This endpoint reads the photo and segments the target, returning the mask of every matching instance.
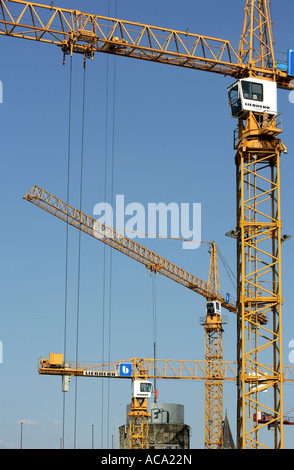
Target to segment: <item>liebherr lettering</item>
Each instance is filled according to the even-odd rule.
[[[117,372],[113,372],[95,371],[85,371],[84,370],[83,375],[88,376],[96,376],[113,377],[117,377],[118,375],[118,373]]]
[[[251,103],[245,102],[245,106],[252,107],[260,109],[270,110],[270,106],[262,105],[255,103]]]

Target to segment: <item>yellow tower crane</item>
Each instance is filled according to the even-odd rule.
[[[223,372],[223,334],[221,306],[236,313],[236,304],[222,297],[220,288],[216,247],[215,243],[211,242],[211,257],[208,283],[204,282],[149,250],[117,232],[114,228],[106,226],[42,189],[36,186],[23,197],[25,199],[73,226],[145,265],[148,271],[162,274],[192,290],[206,298],[206,316],[202,322],[205,328],[205,362],[206,366],[205,397],[205,448],[218,448],[222,447],[221,435],[223,415],[223,386],[222,382]],[[143,404],[134,397],[132,417],[137,417],[131,428],[137,430],[140,425],[143,431],[147,426],[148,416],[138,412]],[[142,431],[141,436],[145,435]]]
[[[147,409],[147,400],[151,397],[152,387],[152,382],[149,380],[153,378],[160,379],[172,379],[205,380],[205,384],[208,378],[207,375],[206,361],[188,360],[172,360],[152,359],[132,358],[128,360],[115,362],[108,364],[100,364],[64,362],[63,354],[50,353],[48,358],[40,358],[37,372],[41,375],[57,375],[62,376],[62,389],[64,392],[68,391],[68,383],[71,376],[83,377],[132,378],[132,392],[131,407],[128,413],[129,423],[129,448],[134,449],[149,449],[149,419],[151,416]],[[223,380],[236,381],[236,376],[235,371],[236,365],[227,361],[222,368],[224,372],[222,377],[213,377],[213,381],[217,380],[222,383]]]
[[[287,150],[281,141],[277,103],[277,88],[292,89],[291,81],[294,75],[292,53],[288,64],[278,64],[274,56],[272,21],[270,13],[270,0],[244,0],[245,16],[238,52],[233,48],[229,41],[160,27],[156,27],[57,7],[18,0],[0,0],[0,34],[12,37],[28,39],[61,47],[63,54],[81,53],[85,57],[94,57],[95,52],[101,52],[220,74],[232,77],[237,81],[229,88],[229,101],[232,117],[239,121],[234,145],[237,180],[236,194],[237,198],[236,231],[237,241],[237,316],[238,326],[237,349],[238,367],[237,448],[266,448],[260,436],[258,420],[253,421],[252,416],[266,411],[273,417],[274,439],[274,448],[283,448],[282,305],[281,270],[280,155]],[[252,377],[258,377],[263,364],[268,362],[269,355],[273,360],[262,389],[273,392],[270,406],[258,389],[250,386]],[[266,324],[258,322],[261,317],[269,318]]]

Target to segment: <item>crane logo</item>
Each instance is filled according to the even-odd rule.
[[[290,103],[294,104],[294,80],[291,80],[289,84],[292,89],[293,87],[293,89],[289,94],[288,98]]]
[[[114,219],[114,211],[112,205],[104,202],[96,204],[92,213],[99,217],[93,227],[93,231],[96,238],[122,238],[126,236],[131,239],[138,238],[165,238],[182,239],[182,249],[195,249],[199,247],[201,242],[201,203],[182,203],[178,204],[174,202],[167,204],[162,202],[156,203],[147,203],[147,213],[142,203],[134,202],[125,205],[124,195],[116,195],[115,222]],[[130,216],[127,220],[126,216]]]
[[[120,363],[119,368],[119,374],[120,376],[129,377],[132,375],[132,364],[130,363]]]

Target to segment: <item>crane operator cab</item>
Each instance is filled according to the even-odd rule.
[[[150,398],[153,390],[153,386],[152,382],[144,380],[134,380],[132,383],[132,398]]]
[[[204,325],[207,327],[211,327],[215,328],[222,325],[221,306],[220,302],[218,301],[207,301],[206,304],[206,316]]]
[[[250,111],[258,113],[265,113],[271,115],[277,115],[277,86],[276,82],[254,78],[246,78],[239,80],[233,84],[228,89],[228,102],[231,109],[231,115],[235,118],[246,118],[246,117]]]
[[[216,301],[208,301],[206,304],[206,311],[207,315],[211,315],[212,316],[217,315],[221,315],[221,306],[220,302]]]

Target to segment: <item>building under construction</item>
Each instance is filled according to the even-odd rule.
[[[184,423],[184,406],[179,404],[161,403],[151,403],[146,407],[150,415],[149,424],[149,449],[190,449],[190,440],[191,430],[189,426]],[[129,419],[127,417],[127,424],[120,427],[119,431],[120,449],[129,449],[130,433]],[[131,409],[131,405],[127,405],[127,415]]]

